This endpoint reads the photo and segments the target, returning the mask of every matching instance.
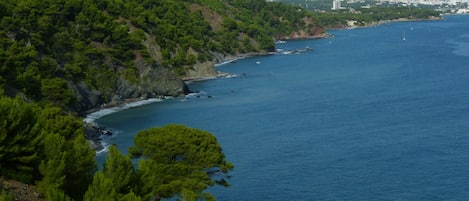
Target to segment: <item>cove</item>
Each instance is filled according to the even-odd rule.
[[[229,161],[235,165],[230,188],[213,187],[209,190],[221,201],[298,200],[464,200],[469,197],[469,15],[446,16],[440,21],[403,22],[386,24],[371,28],[331,31],[335,38],[293,41],[277,45],[279,49],[290,50],[312,47],[314,51],[297,54],[280,54],[248,58],[218,67],[218,70],[235,75],[230,78],[203,81],[191,83],[189,87],[200,94],[179,98],[175,98],[113,113],[95,120],[98,125],[113,129],[115,135],[104,140],[108,143],[115,143],[125,154],[132,143],[133,136],[140,130],[172,123],[182,124],[211,132],[218,138]],[[104,161],[105,153],[97,155],[99,161]]]

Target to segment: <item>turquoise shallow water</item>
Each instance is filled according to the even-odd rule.
[[[292,200],[469,200],[469,15],[447,16],[441,21],[405,22],[387,24],[373,28],[333,31],[334,38],[314,40],[290,41],[277,47],[286,50],[312,47],[315,51],[298,54],[264,56],[245,59],[218,67],[222,71],[238,75],[231,78],[203,81],[190,84],[190,89],[200,92],[198,97],[177,98],[126,110],[108,115],[95,121],[101,125],[113,129],[117,135],[104,140],[109,143],[115,143],[125,152],[132,143],[133,135],[139,130],[171,123],[183,124],[212,132],[220,141],[229,160],[235,164],[230,188],[217,187],[209,189],[220,201]],[[98,154],[98,160],[102,161],[106,154]]]

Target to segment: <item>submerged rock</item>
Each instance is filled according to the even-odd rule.
[[[101,136],[106,135],[112,135],[112,131],[110,130],[108,130],[102,127],[98,127],[91,123],[85,123],[84,129],[85,137],[87,140],[91,148],[98,151],[98,150],[102,150],[104,148],[101,143]]]

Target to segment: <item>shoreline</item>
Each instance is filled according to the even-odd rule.
[[[109,146],[109,142],[103,141],[103,136],[112,136],[114,133],[109,128],[101,127],[94,121],[108,115],[128,109],[145,105],[153,103],[160,102],[164,101],[167,97],[163,98],[137,99],[131,99],[122,101],[122,103],[109,104],[101,108],[94,109],[93,112],[87,113],[83,120],[84,132],[85,138],[91,148],[95,151],[97,155],[103,153],[107,152]]]
[[[163,100],[174,98],[171,96],[161,96],[157,98],[140,98],[126,99],[121,101],[104,104],[100,107],[87,111],[85,116],[83,118],[84,125],[91,125],[98,126],[95,120],[99,119],[105,116],[128,109],[145,105],[165,101]],[[217,75],[213,76],[186,78],[180,78],[185,84],[189,84],[193,82],[203,81],[221,78],[227,78],[234,75],[216,70],[217,67],[235,62],[243,59],[260,56],[279,54],[276,50],[275,52],[255,52],[236,55],[227,55],[213,63]],[[437,20],[443,20],[442,16],[437,18],[427,19],[412,19],[404,18],[392,20],[384,20],[361,26],[358,25],[347,27],[328,29],[326,30],[343,30],[363,28],[370,28],[382,25],[387,23],[394,22],[426,21]],[[96,152],[101,153],[107,151],[107,144],[99,139],[86,139],[90,141],[90,145],[94,145]],[[334,37],[327,32],[318,37],[312,37],[285,39],[286,41],[301,40],[311,40]]]
[[[94,121],[107,115],[118,112],[123,110],[141,106],[153,103],[160,102],[165,101],[163,100],[174,98],[171,96],[161,96],[157,98],[150,98],[146,99],[144,98],[140,98],[126,99],[121,101],[104,104],[100,108],[95,108],[86,112],[86,114],[83,118],[83,122],[89,124],[95,124]],[[275,52],[264,52],[260,53],[249,53],[237,55],[235,56],[231,55],[227,56],[223,59],[220,59],[219,63],[214,63],[215,68],[219,66],[225,65],[239,60],[257,56],[272,55],[277,53]],[[187,84],[194,82],[216,79],[220,78],[229,77],[231,74],[225,72],[217,71],[217,75],[215,76],[198,77],[190,78],[180,78]]]
[[[428,21],[433,21],[442,20],[445,18],[441,17],[433,17],[431,18],[421,19],[401,18],[389,20],[382,20],[373,22],[363,25],[349,25],[351,26],[344,25],[343,27],[329,28],[326,30],[333,30],[331,31],[340,30],[358,29],[365,28],[370,28],[383,25],[388,23],[399,22],[409,22]],[[353,20],[350,20],[346,22],[353,22]]]
[[[83,118],[83,122],[89,124],[95,124],[95,120],[103,117],[107,115],[127,109],[128,109],[149,104],[157,102],[161,102],[168,98],[169,97],[162,97],[164,98],[160,98],[138,99],[131,99],[125,100],[120,103],[115,103],[106,105],[102,107],[98,108],[95,109],[86,114],[87,115]]]
[[[156,98],[148,98],[150,99],[140,98],[126,99],[121,101],[108,103],[98,108],[95,108],[86,112],[86,114],[83,120],[86,123],[93,123],[95,120],[107,115],[127,109],[157,102],[160,102],[172,97],[164,96]],[[339,27],[333,28],[329,28],[326,30],[343,30],[365,28],[370,28],[393,22],[401,22],[424,21],[443,20],[443,17],[434,17],[427,19],[418,19],[402,18],[390,20],[382,20],[377,22],[373,22],[365,25],[358,25]],[[236,55],[228,55],[219,60],[213,64],[215,69],[220,66],[235,62],[244,59],[252,57],[270,55],[278,54],[278,52],[253,52]],[[220,78],[229,77],[231,74],[225,72],[217,71],[215,76],[206,76],[187,78],[181,78],[182,81],[187,84],[194,82],[216,79]],[[311,40],[334,37],[330,34],[326,33],[319,36],[312,37],[296,38],[285,39],[286,41],[301,40]]]
[[[100,131],[103,130],[109,132],[108,128],[104,128],[99,126],[95,121],[105,116],[122,111],[128,109],[141,106],[159,102],[163,102],[165,100],[173,98],[173,96],[162,96],[158,98],[140,98],[126,99],[121,101],[104,104],[100,108],[95,108],[86,112],[83,118],[83,122],[85,129],[85,137],[88,142],[89,146],[96,151],[96,154],[101,154],[107,152],[109,144],[107,142],[103,141],[101,136],[107,135]],[[219,60],[221,61],[217,63],[214,62],[214,67],[216,67],[231,63],[243,59],[258,56],[266,55],[275,54],[275,52],[272,53],[253,53],[243,54],[235,56],[231,55],[224,58]],[[226,78],[232,75],[226,72],[216,71],[216,76],[210,76],[186,79],[180,78],[186,84],[194,82],[202,81],[221,78]],[[189,96],[194,93],[185,94],[185,97]]]
[[[272,55],[277,54],[277,52],[254,52],[250,53],[246,53],[237,55],[230,55],[226,56],[213,64],[214,67],[216,71],[216,75],[196,77],[184,78],[180,78],[186,83],[184,84],[189,84],[193,82],[203,81],[216,79],[220,78],[224,78],[228,77],[233,76],[232,74],[216,70],[217,67],[236,62],[236,61],[253,57],[259,56]]]

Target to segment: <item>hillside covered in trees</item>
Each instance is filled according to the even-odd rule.
[[[226,0],[222,1],[202,0],[42,0],[1,0],[0,8],[0,189],[10,189],[7,185],[3,186],[2,181],[13,180],[36,186],[39,192],[38,199],[61,200],[158,200],[170,197],[183,197],[188,200],[215,199],[205,189],[216,184],[228,186],[227,180],[213,180],[211,174],[223,174],[233,169],[233,165],[226,161],[215,138],[206,132],[175,125],[140,132],[131,153],[143,156],[144,161],[135,167],[128,156],[123,156],[113,145],[103,170],[97,171],[95,154],[84,137],[83,121],[78,116],[107,103],[118,103],[127,99],[146,98],[169,95],[174,96],[181,95],[189,91],[182,80],[216,75],[214,64],[230,56],[259,53],[267,53],[275,50],[274,40],[288,38],[313,38],[325,35],[324,26],[334,22],[326,22],[319,16],[296,7],[259,0]],[[184,147],[166,147],[178,153],[156,153],[154,144],[161,143],[170,145],[175,142]],[[0,194],[0,200],[16,200],[3,190]],[[204,145],[201,153],[194,152],[194,144],[198,146]]]
[[[323,29],[317,26],[309,14],[295,8],[281,4],[254,0],[232,0],[220,1],[198,0],[181,1],[165,0],[1,0],[0,6],[0,200],[29,200],[34,199],[18,197],[17,191],[21,194],[27,191],[36,200],[156,200],[171,197],[183,197],[188,200],[204,199],[213,201],[214,197],[203,190],[216,184],[228,186],[226,179],[216,180],[210,176],[216,174],[217,178],[233,169],[233,165],[225,160],[221,148],[215,138],[208,133],[179,126],[173,126],[150,130],[137,139],[135,149],[144,161],[136,168],[128,156],[123,156],[113,146],[102,171],[97,171],[95,154],[84,137],[83,121],[79,116],[104,104],[138,98],[147,98],[167,95],[176,96],[189,92],[182,79],[216,75],[214,64],[230,56],[275,51],[274,38],[288,37],[293,34],[314,37],[324,33]],[[186,144],[178,148],[178,153],[169,152],[165,155],[156,155],[144,142]],[[194,145],[203,153],[194,150]],[[37,189],[38,193],[27,189]]]
[[[377,24],[381,22],[396,20],[431,20],[440,19],[441,12],[429,9],[425,9],[413,7],[373,7],[369,8],[358,8],[352,11],[346,10],[339,10],[328,12],[329,13],[316,12],[313,14],[315,19],[319,22],[318,25],[323,26],[329,28],[343,28],[353,26],[365,26]],[[354,22],[351,24],[349,23]]]
[[[8,96],[21,95],[30,100],[53,103],[58,106],[80,114],[106,103],[141,97],[146,98],[164,95],[179,95],[189,92],[182,80],[206,76],[214,76],[213,63],[221,61],[224,57],[248,53],[274,51],[274,37],[283,37],[299,31],[305,36],[315,36],[324,33],[306,13],[284,4],[252,0],[231,0],[221,1],[199,0],[182,1],[162,0],[104,0],[100,1],[82,0],[2,0],[0,4],[0,46],[0,86]]]
[[[80,200],[91,201],[118,201],[161,200],[165,198],[182,198],[186,200],[214,200],[214,197],[205,191],[208,187],[216,185],[228,186],[227,174],[234,166],[226,160],[221,147],[216,138],[211,133],[178,125],[171,125],[160,128],[154,128],[142,131],[136,134],[135,145],[130,151],[136,156],[141,156],[137,167],[131,160],[130,156],[125,156],[120,153],[115,145],[111,147],[102,169],[98,171],[95,156],[95,151],[91,149],[83,135],[83,124],[80,119],[69,115],[64,115],[59,107],[50,106],[42,107],[35,103],[26,102],[19,97],[15,98],[1,97],[0,102],[0,114],[2,115],[0,123],[0,201],[33,201],[37,200],[60,201]],[[24,183],[19,185],[12,185],[20,182]],[[36,186],[31,189],[30,185]]]

